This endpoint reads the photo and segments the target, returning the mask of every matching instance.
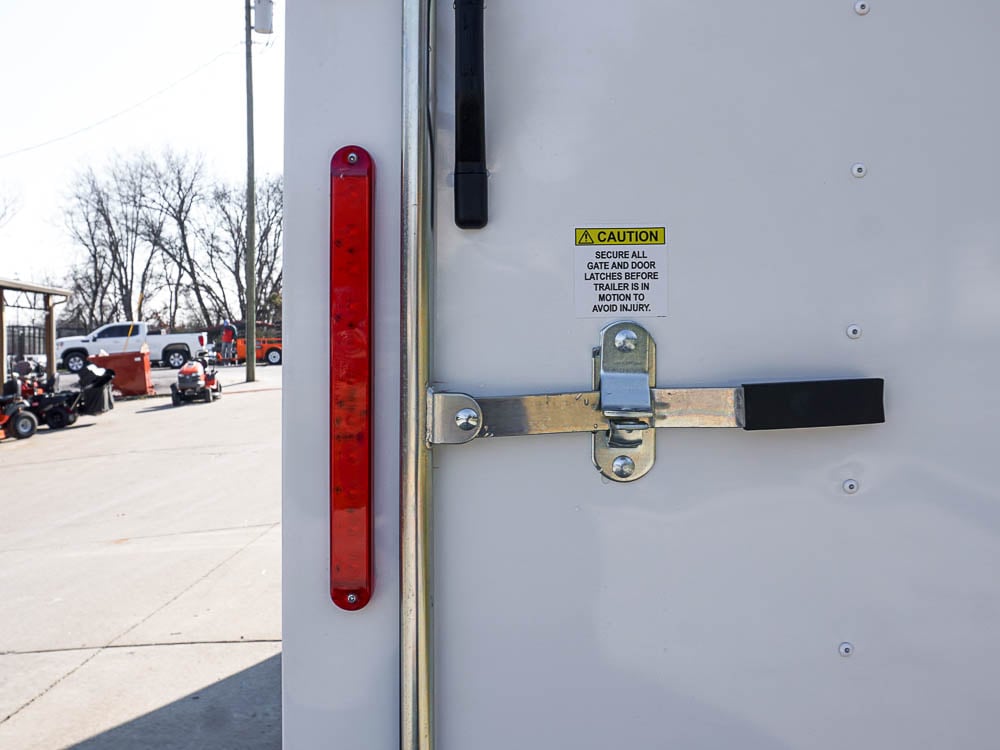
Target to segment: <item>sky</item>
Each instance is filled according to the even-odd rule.
[[[0,277],[32,282],[58,282],[78,255],[64,227],[63,215],[74,176],[91,166],[99,172],[116,155],[126,157],[143,152],[156,156],[168,148],[203,157],[207,174],[236,183],[246,179],[246,95],[243,0],[172,0],[158,3],[133,0],[48,0],[44,2],[0,0],[0,26],[4,37],[0,57],[0,196],[15,207],[13,217],[0,227]],[[253,34],[255,171],[257,178],[282,173],[283,45],[283,0],[275,0],[272,35]]]

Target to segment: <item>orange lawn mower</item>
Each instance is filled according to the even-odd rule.
[[[208,363],[208,353],[204,351],[199,351],[195,358],[183,365],[178,372],[176,383],[171,384],[171,400],[174,407],[188,401],[200,400],[209,403],[221,396],[222,388],[216,367]]]
[[[19,439],[28,438],[35,434],[38,426],[38,421],[34,414],[29,411],[29,405],[19,395],[0,396],[0,440],[10,436]]]

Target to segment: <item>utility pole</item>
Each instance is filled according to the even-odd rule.
[[[256,26],[251,25],[251,0],[245,0],[246,91],[247,113],[247,192],[246,196],[247,212],[246,237],[246,295],[245,316],[246,364],[246,382],[255,382],[256,345],[256,230],[253,111],[252,60],[252,46],[251,29],[261,34],[272,34],[272,12],[273,0],[256,0],[254,7]]]
[[[246,226],[246,292],[245,319],[246,363],[246,382],[255,382],[256,349],[256,252],[254,151],[253,118],[252,58],[251,19],[251,0],[245,0],[246,89],[247,117],[247,184],[246,203],[247,207]]]

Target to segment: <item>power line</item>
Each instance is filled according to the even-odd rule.
[[[39,149],[69,139],[105,124],[142,106],[176,87],[205,69],[226,55],[231,54],[234,47],[243,46],[242,40],[230,47],[175,81],[145,98],[115,113],[96,122],[66,134],[36,144],[5,153],[0,153],[0,160]]]

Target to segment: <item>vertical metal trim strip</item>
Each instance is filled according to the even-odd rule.
[[[433,248],[433,71],[432,60],[433,30],[433,0],[402,0],[402,144],[401,227],[401,355],[400,500],[400,746],[402,750],[433,750],[433,676],[431,590],[432,584],[431,527],[431,452],[427,427],[426,401],[430,378],[431,339],[429,322],[431,301],[430,279]]]

